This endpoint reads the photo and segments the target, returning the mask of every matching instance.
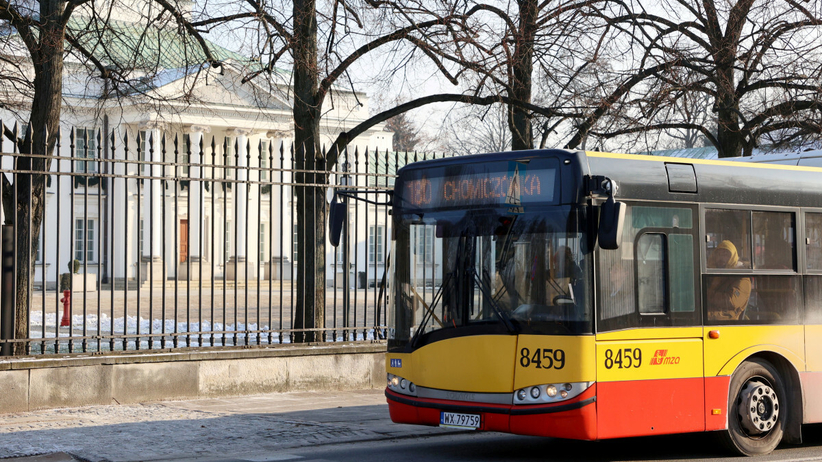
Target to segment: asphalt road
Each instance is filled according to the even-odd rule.
[[[382,389],[353,391],[297,392],[130,405],[109,405],[0,414],[0,459],[17,458],[19,462],[71,462],[82,461],[131,462],[135,461],[178,462],[252,462],[295,461],[299,462],[512,461],[563,461],[586,462],[615,461],[736,461],[747,460],[729,454],[711,433],[707,433],[586,442],[530,437],[433,427],[394,424],[390,420]],[[822,461],[822,428],[821,424],[804,427],[804,444],[797,446],[784,445],[771,455],[746,459],[752,461]]]
[[[645,462],[666,461],[709,461],[716,462],[748,460],[753,461],[781,461],[785,462],[822,461],[822,426],[810,426],[805,429],[805,443],[800,446],[784,445],[771,455],[743,459],[728,453],[712,433],[625,439],[597,442],[583,442],[518,436],[490,433],[455,434],[343,444],[335,444],[301,448],[278,454],[277,460],[292,460],[302,462],[351,462],[374,461],[400,462],[451,461],[515,461],[519,462],[542,461],[560,462],[639,461]]]

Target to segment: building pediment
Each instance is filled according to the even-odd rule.
[[[223,106],[227,106],[290,111],[292,107],[284,101],[285,94],[279,95],[264,91],[251,83],[242,83],[242,76],[232,70],[225,70],[221,73],[213,72],[206,78],[200,80],[192,92],[193,97],[203,104],[215,104]]]

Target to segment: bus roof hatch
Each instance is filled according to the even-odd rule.
[[[697,183],[694,169],[692,164],[666,163],[665,165],[668,178],[669,192],[676,193],[697,193]]]

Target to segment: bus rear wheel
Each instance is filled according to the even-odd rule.
[[[759,359],[752,359],[741,364],[734,373],[730,382],[728,412],[728,428],[723,438],[730,449],[743,455],[757,455],[771,453],[781,441],[787,419],[788,405],[784,383],[775,369],[769,362]]]

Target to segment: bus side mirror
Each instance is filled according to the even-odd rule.
[[[599,246],[603,249],[610,250],[614,250],[619,248],[626,208],[625,204],[614,200],[613,195],[610,193],[608,199],[600,206],[600,214],[598,234]]]
[[[329,213],[329,235],[330,243],[335,247],[339,246],[343,225],[347,211],[346,208],[346,204],[338,202],[336,194],[335,194],[331,201]]]

